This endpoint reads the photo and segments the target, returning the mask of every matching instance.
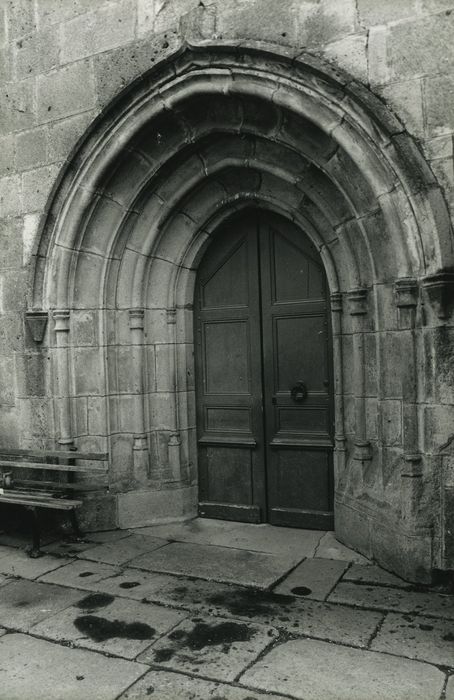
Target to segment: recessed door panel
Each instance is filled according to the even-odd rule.
[[[328,294],[324,270],[318,251],[303,232],[282,218],[266,212],[249,211],[232,219],[219,231],[200,265],[197,279],[195,308],[200,514],[213,517],[323,529],[333,527],[332,433],[332,388]]]

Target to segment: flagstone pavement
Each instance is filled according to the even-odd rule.
[[[49,542],[41,559],[28,559],[21,539],[0,534],[0,700],[140,700],[284,700],[454,700],[454,595],[410,585],[337,542],[333,533],[197,519],[187,523],[87,534],[83,542]]]

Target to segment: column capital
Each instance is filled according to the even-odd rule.
[[[144,308],[133,308],[129,310],[129,324],[130,330],[144,330]]]
[[[331,311],[334,312],[342,312],[343,308],[343,300],[342,293],[340,292],[333,292],[330,296],[331,307]]]
[[[398,280],[394,283],[394,293],[396,306],[399,308],[414,308],[417,306],[418,298],[418,285],[416,280],[411,278],[405,278]]]
[[[53,310],[53,317],[55,324],[54,328],[55,332],[69,332],[70,328],[70,311],[66,309],[64,310]]]
[[[367,288],[356,288],[347,292],[347,296],[349,307],[349,312],[351,316],[363,315],[367,314],[368,310],[368,292]]]

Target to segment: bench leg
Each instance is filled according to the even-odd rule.
[[[83,534],[80,529],[75,509],[72,509],[70,512],[71,525],[73,530],[73,535],[71,538],[72,541],[80,542],[83,541]]]
[[[28,507],[27,509],[30,515],[30,520],[32,539],[32,546],[27,548],[27,552],[31,558],[37,558],[43,555],[40,549],[41,533],[39,514],[37,508],[33,507]]]

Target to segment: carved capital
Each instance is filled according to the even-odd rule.
[[[27,311],[25,314],[26,323],[30,331],[31,335],[33,339],[36,343],[42,343],[44,336],[48,320],[48,313],[45,311]]]
[[[363,441],[357,440],[359,441],[355,441],[354,446],[353,459],[359,461],[368,461],[372,459],[372,447],[370,441]]]
[[[144,309],[140,308],[133,308],[129,310],[129,324],[130,330],[144,330]]]
[[[447,319],[454,308],[454,271],[443,271],[427,277],[422,281],[430,303],[433,307],[439,319]]]
[[[55,310],[53,313],[53,317],[55,324],[54,328],[55,332],[69,332],[70,328],[70,310]]]
[[[334,312],[342,312],[343,308],[343,302],[342,293],[340,292],[335,292],[330,295],[331,307],[331,311]]]
[[[368,296],[368,290],[365,288],[356,288],[356,289],[349,291],[347,297],[348,298],[349,310],[350,315],[354,316],[359,315],[363,315],[367,314],[368,310],[368,306],[367,302]]]
[[[396,280],[394,287],[394,294],[396,306],[400,308],[413,308],[417,306],[418,298],[418,285],[416,280],[408,278]]]

